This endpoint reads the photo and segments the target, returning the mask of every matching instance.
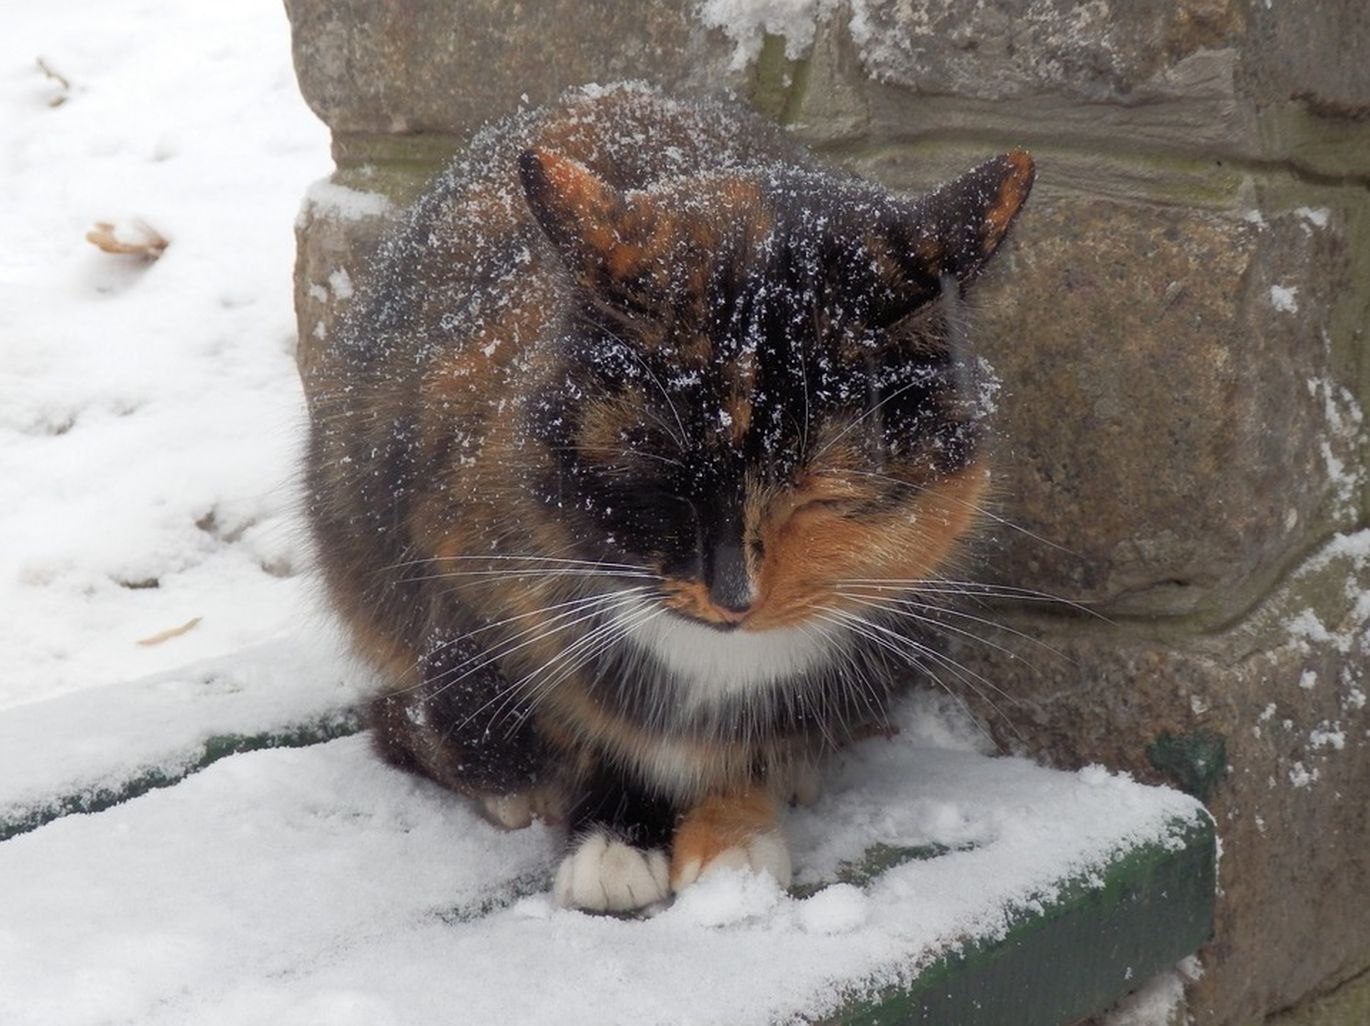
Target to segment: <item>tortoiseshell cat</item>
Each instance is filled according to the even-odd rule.
[[[962,292],[998,247],[1031,187],[1033,163],[1022,151],[995,158],[916,202],[825,167],[756,117],[723,105],[679,103],[637,86],[582,90],[486,131],[434,185],[382,253],[339,338],[326,349],[314,385],[308,476],[310,515],[331,594],[359,646],[388,681],[370,708],[377,746],[385,758],[481,801],[491,819],[518,828],[537,815],[569,825],[569,843],[554,886],[564,905],[617,912],[653,904],[717,866],[749,867],[790,879],[778,808],[809,782],[822,755],[882,716],[908,678],[921,650],[889,603],[939,575],[975,523],[988,472],[954,323]]]

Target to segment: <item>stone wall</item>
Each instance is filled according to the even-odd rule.
[[[974,6],[947,0],[798,0],[785,37],[708,27],[695,0],[463,0],[459,3],[287,0],[302,91],[333,132],[337,173],[312,189],[301,220],[297,289],[303,374],[351,293],[350,282],[386,221],[483,122],[582,82],[644,77],[678,92],[731,92],[748,100],[822,153],[896,189],[919,190],[1011,145],[1029,147],[1039,164],[1037,187],[996,274],[979,289],[979,335],[1005,386],[1001,402],[1001,513],[1011,524],[984,555],[987,575],[1089,605],[1091,613],[1034,601],[987,611],[1017,630],[957,653],[1006,693],[986,715],[1005,743],[1066,767],[1094,761],[1188,788],[1208,801],[1223,837],[1219,926],[1188,999],[1197,1023],[1248,1023],[1330,993],[1370,965],[1370,718],[1366,707],[1370,578],[1367,443],[1362,416],[1370,378],[1370,6],[1359,0],[1294,3],[1265,0],[1003,0]]]

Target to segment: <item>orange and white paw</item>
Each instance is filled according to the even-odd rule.
[[[779,827],[778,804],[772,791],[756,788],[728,794],[710,795],[702,800],[685,815],[676,828],[672,844],[671,882],[673,890],[679,891],[715,870],[730,869],[769,874],[784,888],[791,882],[791,863],[788,848]]]
[[[792,878],[791,858],[783,835],[777,829],[753,835],[738,843],[706,855],[683,854],[675,860],[671,882],[672,889],[678,892],[713,873],[720,870],[747,871],[768,874],[783,888],[789,886]]]
[[[556,873],[553,890],[555,900],[564,907],[600,912],[630,912],[665,900],[670,895],[670,870],[666,854],[658,849],[645,850],[633,847],[603,832],[594,832],[580,839],[573,851],[564,857]]]

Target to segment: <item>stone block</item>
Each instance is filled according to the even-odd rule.
[[[1173,67],[1197,51],[1229,46],[1242,27],[1241,4],[1228,0],[1095,0],[1086,4],[1065,0],[1016,0],[968,6],[955,0],[854,0],[849,30],[870,77],[918,93],[947,93],[996,100],[1057,91],[1080,102],[1126,103],[1147,89],[1161,70]]]
[[[363,280],[378,244],[427,181],[425,172],[408,169],[381,174],[370,168],[336,171],[330,178],[316,183],[307,193],[296,223],[295,305],[298,327],[296,362],[309,398],[319,350],[331,336],[352,301],[354,284]]]
[[[1111,615],[1177,616],[1199,613],[1210,623],[1223,622],[1253,605],[1294,558],[1332,530],[1353,525],[1360,516],[1364,437],[1353,366],[1356,338],[1332,332],[1338,300],[1358,290],[1342,227],[1329,210],[1307,215],[1268,212],[1260,223],[1200,209],[1043,194],[1024,217],[1005,266],[988,286],[981,315],[985,350],[1006,384],[1000,407],[1002,512],[1026,532],[1010,532],[991,563],[1004,580],[1097,605]]]
[[[1270,1019],[1262,1021],[1270,1026],[1361,1026],[1370,1021],[1370,972],[1364,972],[1338,985],[1328,987],[1325,992],[1293,1009],[1287,1010]],[[1370,951],[1362,961],[1370,964]]]
[[[996,135],[1029,147],[1066,144],[1081,152],[1123,146],[1133,153],[1151,149],[1191,157],[1285,163],[1319,174],[1370,176],[1370,62],[1327,57],[1345,52],[1343,40],[1370,38],[1370,9],[1357,0],[1295,5],[1266,5],[1223,0],[1144,0],[1140,2],[1025,0],[969,7],[950,0],[853,0],[835,7],[820,5],[814,46],[784,69],[791,93],[781,109],[802,138],[821,146],[853,141],[862,146],[942,140],[961,134]]]
[[[313,110],[338,134],[439,134],[464,139],[487,120],[513,111],[521,104],[543,105],[571,85],[645,78],[671,89],[686,92],[744,86],[748,73],[731,68],[733,49],[728,40],[708,31],[696,15],[695,3],[676,0],[547,0],[513,5],[505,0],[465,0],[458,4],[443,2],[379,3],[374,0],[285,0],[293,31],[293,54],[302,92]]]
[[[1035,639],[978,628],[1000,648],[959,640],[952,653],[975,676],[942,678],[978,712],[1005,748],[1028,750],[1066,768],[1097,762],[1151,781],[1187,787],[1206,799],[1222,837],[1216,938],[1200,956],[1206,971],[1189,996],[1195,1022],[1242,1023],[1296,1003],[1331,979],[1346,978],[1362,968],[1370,943],[1364,896],[1370,893],[1370,808],[1364,791],[1370,776],[1370,599],[1370,531],[1340,536],[1309,559],[1247,619],[1223,632],[1189,637],[1071,617],[1015,617],[1001,610],[986,614]]]
[[[1365,59],[1364,47],[1370,39],[1370,6],[1358,0],[1323,0],[1316,4],[1249,3],[1246,15],[1248,44],[1243,47],[1243,87],[1261,106],[1293,102],[1305,105],[1312,113],[1330,118],[1364,119],[1370,112],[1370,62]]]

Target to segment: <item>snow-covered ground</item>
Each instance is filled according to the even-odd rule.
[[[288,26],[279,0],[179,4],[163,0],[53,1],[8,7],[0,34],[0,553],[0,708],[136,677],[262,642],[300,620],[308,586],[298,574],[305,552],[292,517],[294,460],[304,421],[293,363],[293,221],[306,186],[330,170],[327,133],[299,96],[290,61]],[[141,220],[170,242],[156,263],[101,252],[84,237],[98,221],[131,229]],[[159,644],[137,644],[198,619],[194,627]]]
[[[686,892],[672,907],[643,922],[608,919],[555,908],[544,888],[561,839],[545,827],[500,833],[439,788],[380,766],[359,736],[312,747],[234,755],[172,787],[92,816],[71,816],[0,845],[0,1021],[9,1024],[404,1024],[757,1024],[830,1009],[852,981],[892,979],[919,957],[964,937],[1001,934],[1012,910],[1051,898],[1063,878],[1087,876],[1121,851],[1171,836],[1175,821],[1202,814],[1193,800],[1091,768],[1072,775],[975,752],[972,740],[938,727],[941,717],[922,715],[895,740],[870,742],[850,754],[818,807],[793,814],[788,825],[801,881],[827,880],[875,839],[897,845],[942,844],[960,851],[890,869],[865,888],[839,883],[803,899],[786,896],[766,877],[719,875]]]
[[[8,10],[0,50],[0,675],[0,827],[71,798],[191,771],[212,737],[258,733],[338,716],[367,688],[366,675],[346,660],[308,580],[308,552],[292,512],[304,410],[293,362],[292,222],[308,184],[329,171],[326,133],[297,95],[279,0],[196,3],[157,0],[51,1]],[[94,814],[71,815],[0,843],[0,1022],[8,1026],[133,1024],[752,1023],[831,1005],[843,981],[878,976],[962,935],[1000,930],[1010,909],[1049,897],[1063,878],[1092,872],[1126,846],[1164,840],[1197,803],[1093,769],[1068,775],[982,754],[974,734],[926,702],[899,737],[852,751],[820,806],[794,815],[789,826],[801,881],[819,882],[874,843],[957,847],[955,853],[894,868],[864,890],[841,883],[799,900],[761,879],[719,876],[647,922],[608,920],[554,909],[543,889],[560,841],[549,829],[497,834],[454,797],[378,764],[360,736],[306,748],[232,755],[174,785]],[[84,237],[100,221],[122,238],[156,235],[168,241],[156,262],[101,252]]]

